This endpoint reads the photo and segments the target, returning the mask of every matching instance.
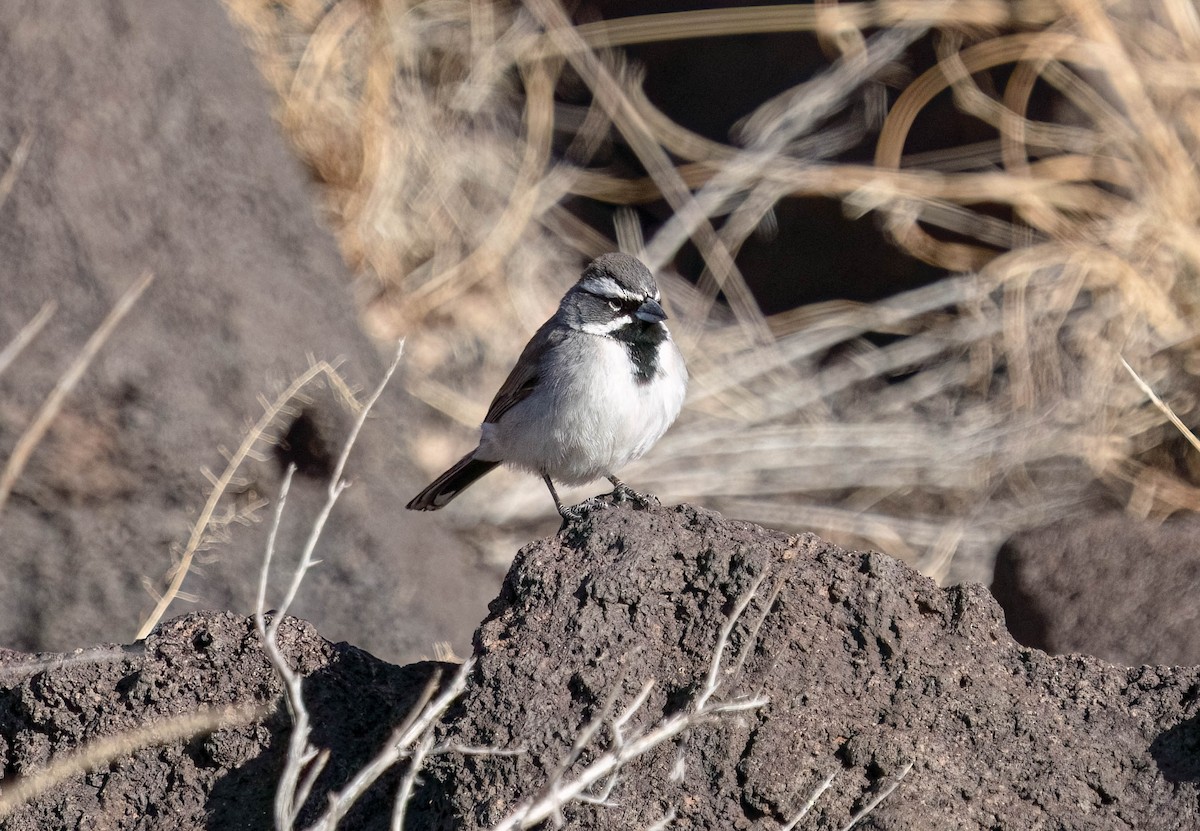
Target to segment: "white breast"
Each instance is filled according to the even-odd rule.
[[[484,425],[478,458],[503,460],[566,484],[580,484],[612,474],[650,449],[672,424],[681,409],[686,390],[687,374],[681,353],[670,339],[659,345],[659,372],[648,382],[638,384],[626,347],[613,338],[576,333],[546,357],[537,390],[506,413],[496,425]]]

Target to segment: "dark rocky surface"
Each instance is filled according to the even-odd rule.
[[[478,664],[442,732],[445,741],[527,750],[517,757],[439,755],[429,763],[409,813],[407,828],[485,828],[540,791],[585,724],[607,706],[620,713],[652,678],[650,697],[622,729],[626,737],[692,705],[704,682],[721,628],[753,585],[759,589],[729,636],[713,701],[765,695],[768,705],[696,726],[624,768],[606,805],[572,805],[563,813],[571,828],[640,828],[674,812],[674,828],[779,828],[829,773],[836,777],[798,828],[839,828],[913,763],[902,783],[857,826],[878,829],[1107,828],[1186,829],[1200,824],[1200,668],[1121,667],[1084,656],[1054,657],[1017,645],[1006,631],[1000,607],[980,585],[944,590],[884,554],[845,551],[809,535],[788,536],[687,506],[646,510],[603,505],[555,537],[531,544],[520,553],[475,640]],[[212,612],[172,621],[142,647],[128,647],[111,661],[65,663],[43,671],[7,670],[0,703],[4,779],[26,772],[91,738],[204,704],[271,701],[279,693],[245,619]],[[281,762],[283,716],[144,751],[63,784],[8,819],[7,829],[71,827],[78,816],[102,817],[110,828],[266,828],[271,786]],[[305,623],[285,626],[288,658],[306,674],[318,746],[331,748],[336,777],[352,769],[402,717],[433,666],[393,667],[349,646],[327,644]],[[612,744],[613,727],[607,720],[562,777],[569,782]],[[345,828],[386,828],[390,783]]]
[[[1020,643],[1054,654],[1081,653],[1128,665],[1159,664],[1190,666],[1200,664],[1200,608],[1194,600],[1200,595],[1200,517],[1176,516],[1165,522],[1139,521],[1117,510],[1063,521],[1018,535],[1008,542],[998,556],[992,590],[1004,609],[1010,631]]]
[[[359,389],[373,387],[388,361],[360,332],[344,266],[332,236],[315,221],[314,194],[270,117],[273,100],[219,3],[185,1],[76,3],[65,0],[16,0],[0,6],[0,174],[25,136],[31,150],[0,210],[0,346],[6,343],[50,299],[59,307],[49,326],[0,378],[0,460],[5,459],[41,402],[123,290],[147,268],[157,279],[106,344],[36,452],[0,517],[0,646],[61,652],[100,641],[128,641],[152,605],[142,581],[160,590],[175,546],[184,542],[210,488],[202,469],[218,472],[262,407],[315,359],[344,359],[343,373]],[[325,540],[342,555],[314,571],[297,611],[333,639],[349,639],[393,661],[415,660],[444,639],[463,652],[503,573],[479,566],[476,556],[437,524],[398,510],[423,483],[395,440],[416,409],[396,390],[379,401],[346,473],[355,481],[334,511]],[[203,606],[250,612],[266,528],[232,525],[229,542],[211,547],[183,586]],[[311,400],[294,408],[319,432],[312,471],[319,474],[341,444],[349,418],[327,387],[304,390]],[[221,511],[278,492],[282,467],[270,455],[245,466]],[[298,477],[281,551],[294,549],[323,494],[321,479]]]
[[[145,641],[132,646],[93,649],[63,656],[8,656],[0,670],[0,749],[3,753],[3,780],[36,772],[49,762],[99,739],[206,708],[265,706],[269,716],[185,741],[145,747],[64,784],[0,821],[4,829],[270,829],[275,784],[283,765],[290,723],[280,697],[281,687],[262,652],[252,620],[228,613],[204,612],[171,620]],[[394,667],[350,645],[325,642],[305,621],[290,618],[281,628],[278,642],[292,666],[304,675],[305,700],[314,717],[312,741],[338,750],[319,779],[302,822],[324,807],[327,792],[344,784],[376,751],[394,724],[404,718],[433,673],[445,668],[431,662]],[[394,774],[365,796],[344,827],[354,827],[372,816],[389,817]]]
[[[794,812],[826,774],[838,774],[806,820],[808,828],[840,827],[911,760],[914,768],[861,828],[1189,828],[1197,825],[1197,714],[1200,670],[1115,666],[1087,657],[1053,658],[1012,642],[997,604],[980,585],[941,589],[894,559],[875,553],[846,552],[811,536],[789,537],[688,507],[644,513],[625,510],[602,512],[558,539],[529,546],[519,555],[475,642],[481,657],[477,679],[463,702],[467,717],[453,729],[469,743],[528,743],[529,755],[438,766],[435,777],[468,827],[483,827],[545,778],[578,730],[615,688],[619,710],[648,677],[658,681],[639,721],[673,712],[700,688],[722,623],[756,577],[765,576],[757,598],[730,640],[719,696],[766,695],[772,702],[760,711],[701,728],[631,767],[612,795],[616,807],[588,807],[569,812],[583,827],[641,827],[675,809],[678,827],[717,828],[773,827]],[[769,603],[771,607],[753,640],[749,631]],[[681,756],[685,773],[677,782],[669,776]]]

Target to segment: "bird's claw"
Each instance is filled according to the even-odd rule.
[[[621,503],[627,501],[631,502],[635,507],[643,509],[651,507],[657,507],[661,505],[660,500],[655,496],[651,494],[638,492],[623,483],[616,486],[611,494],[616,503]]]
[[[609,497],[615,505],[628,502],[638,509],[643,509],[660,506],[661,502],[656,496],[636,491],[621,482],[614,489]],[[596,496],[572,506],[565,506],[559,505],[559,513],[563,521],[563,529],[573,523],[583,519],[594,509],[601,508],[606,504],[604,497]]]
[[[558,512],[565,522],[570,522],[582,519],[589,511],[592,506],[586,502],[571,506],[565,506]]]

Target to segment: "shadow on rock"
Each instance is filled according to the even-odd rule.
[[[1150,745],[1149,751],[1164,779],[1170,782],[1200,782],[1200,715],[1195,715],[1160,733]]]
[[[304,678],[303,692],[312,723],[310,742],[317,748],[330,750],[330,757],[296,823],[300,828],[315,822],[328,805],[330,796],[349,782],[382,748],[389,735],[418,704],[426,685],[440,673],[444,679],[454,672],[454,666],[427,661],[400,667],[379,662],[367,653],[339,643],[333,661]],[[284,767],[292,723],[282,708],[263,723],[214,735],[196,743],[208,763],[228,768],[227,760],[236,756],[248,742],[262,748],[257,755],[234,767],[214,782],[206,804],[207,828],[216,831],[232,829],[271,829],[274,795]],[[397,765],[382,777],[359,799],[344,821],[343,827],[368,830],[390,828],[392,802],[404,765]]]

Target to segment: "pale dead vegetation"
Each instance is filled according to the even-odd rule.
[[[988,579],[994,551],[1011,533],[1072,512],[1098,484],[1142,516],[1159,517],[1197,504],[1191,475],[1162,450],[1169,422],[1121,368],[1122,354],[1185,421],[1192,416],[1200,180],[1195,169],[1200,121],[1200,21],[1189,2],[877,2],[718,9],[570,25],[557,0],[509,4],[464,0],[227,1],[279,96],[279,117],[294,146],[322,181],[326,210],[357,279],[367,329],[380,339],[409,335],[408,391],[442,414],[403,437],[415,458],[433,474],[469,446],[488,400],[530,332],[548,314],[583,260],[616,246],[563,209],[571,194],[627,206],[664,198],[675,212],[640,251],[662,274],[670,311],[693,374],[692,390],[681,423],[625,478],[670,500],[698,500],[736,516],[786,528],[803,528],[898,555],[939,579]],[[738,249],[788,195],[840,199],[848,215],[880,221],[900,249],[953,273],[944,281],[870,305],[832,302],[763,318],[734,262]],[[749,112],[725,145],[693,134],[651,106],[636,71],[613,46],[658,40],[770,31],[812,31],[831,59],[827,71]],[[550,507],[540,487],[497,475],[449,516],[506,558]],[[949,93],[961,111],[991,126],[993,141],[909,157],[905,141],[934,98]],[[592,161],[612,141],[631,147],[649,175],[621,179]],[[669,272],[674,254],[690,239],[708,266],[695,287]],[[905,46],[928,35],[940,59],[934,68],[905,67]],[[1061,103],[1052,121],[1037,121],[1028,109],[1035,88],[1052,89]],[[875,164],[839,164],[835,154],[862,141],[875,141]],[[590,89],[590,107],[557,104],[554,89],[562,82]],[[904,90],[886,110],[885,84]],[[896,336],[884,347],[866,337]]]
[[[201,472],[211,484],[204,505],[193,524],[186,543],[172,549],[172,561],[163,579],[165,586],[161,591],[147,576],[142,585],[154,601],[154,606],[139,623],[136,639],[145,639],[159,622],[175,600],[195,600],[181,589],[198,554],[218,543],[227,541],[231,528],[258,521],[267,501],[261,494],[251,493],[241,500],[230,497],[232,487],[246,488],[250,484],[242,478],[247,460],[265,461],[269,448],[278,444],[281,432],[310,400],[307,396],[315,384],[325,384],[339,402],[349,411],[361,414],[362,406],[357,401],[354,392],[339,372],[338,362],[312,360],[308,368],[285,385],[272,400],[260,395],[259,400],[263,412],[246,430],[234,451],[219,448],[228,463],[219,475],[206,469]]]
[[[145,272],[130,284],[82,347],[47,395],[11,449],[0,475],[0,510],[1,512],[33,453],[46,435],[70,395],[100,350],[154,279],[153,273]],[[0,372],[7,368],[25,346],[37,336],[56,310],[52,301],[45,304],[34,317],[26,324],[0,353]]]
[[[45,767],[30,774],[5,781],[0,797],[0,820],[25,803],[63,783],[88,772],[101,770],[144,749],[189,740],[198,736],[259,721],[269,715],[269,708],[254,706],[230,706],[221,709],[205,708],[189,713],[159,718],[146,725],[92,741],[76,749],[59,754]]]

